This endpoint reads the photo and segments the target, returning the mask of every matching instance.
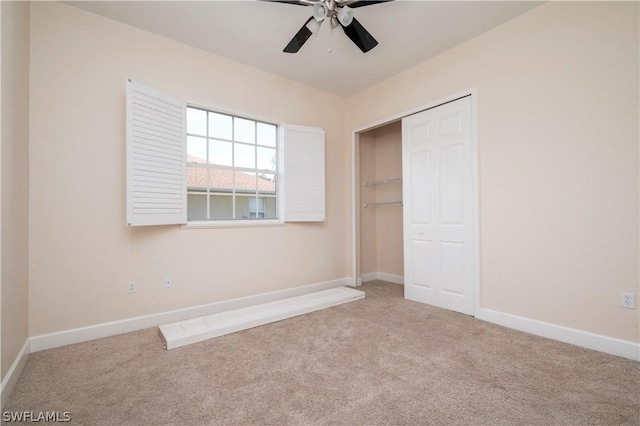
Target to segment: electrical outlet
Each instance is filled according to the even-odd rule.
[[[171,276],[166,275],[164,279],[164,288],[171,288],[172,286],[172,280]]]
[[[320,263],[319,263],[321,267],[324,267],[326,265],[326,261],[324,257],[321,257],[320,259]]]
[[[623,292],[621,295],[621,299],[620,304],[622,307],[631,309],[635,309],[635,294],[633,293],[627,293]]]
[[[129,281],[127,285],[127,290],[128,294],[131,294],[136,293],[137,290],[136,283],[135,281]]]

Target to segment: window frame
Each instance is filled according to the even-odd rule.
[[[187,221],[187,145],[186,118],[187,106],[239,117],[247,117],[244,113],[202,105],[184,100],[128,78],[126,84],[125,111],[126,128],[124,141],[126,154],[125,175],[125,217],[128,227],[177,225],[187,228],[266,226],[284,225],[291,222],[324,222],[326,197],[325,131],[321,128],[284,123],[280,121],[256,117],[250,120],[275,125],[277,129],[276,147],[277,151],[276,191],[278,203],[277,219],[247,219]],[[260,194],[256,184],[256,197]]]
[[[275,175],[275,195],[269,198],[276,198],[276,218],[250,218],[228,219],[203,219],[189,220],[180,226],[184,229],[223,228],[263,227],[283,226],[287,223],[283,220],[284,212],[282,201],[283,184],[282,180],[282,152],[284,148],[283,143],[282,128],[285,124],[276,120],[263,117],[259,117],[239,112],[213,106],[207,106],[194,102],[187,101],[185,108],[185,169],[195,163],[189,163],[187,157],[187,137],[192,136],[203,137],[199,135],[194,135],[187,132],[187,107],[241,119],[253,121],[256,125],[260,123],[276,126],[276,142],[275,146],[276,154],[276,172],[269,172]],[[244,171],[248,168],[218,165],[210,168],[237,171]],[[249,145],[246,142],[231,140],[233,144]],[[187,200],[189,194],[194,194],[186,187],[185,192]],[[256,199],[266,196],[256,192]],[[260,147],[264,145],[258,145],[256,140],[253,146]],[[257,162],[256,167],[253,171],[258,172],[263,169],[257,169]],[[220,138],[210,138],[207,134],[205,140]],[[203,168],[209,168],[204,163]],[[235,205],[233,209],[235,215]]]

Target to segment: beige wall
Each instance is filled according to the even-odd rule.
[[[375,141],[375,131],[362,132],[359,136],[359,177],[358,184],[360,192],[359,215],[360,237],[360,249],[359,253],[360,265],[360,275],[370,273],[378,272],[377,255],[376,208],[364,208],[362,204],[376,201],[376,188],[373,186],[363,186],[364,182],[375,180],[376,172]]]
[[[29,3],[19,2],[1,2],[1,88],[2,98],[0,158],[1,186],[0,200],[1,210],[1,260],[0,264],[1,296],[1,375],[3,379],[28,338],[28,271],[29,157]]]
[[[351,147],[342,140],[344,99],[216,56],[60,3],[32,3],[31,24],[31,105],[30,334],[37,335],[350,276],[348,246],[344,242],[349,230],[350,205],[345,203],[345,188],[350,176],[346,163]],[[258,228],[185,230],[175,226],[129,228],[125,225],[125,84],[127,77],[186,100],[262,118],[326,129],[326,222]],[[126,281],[137,280],[137,294],[127,295]],[[171,289],[163,289],[163,276],[171,275],[174,283]],[[326,266],[320,267],[320,257],[326,258]]]
[[[638,2],[595,3],[549,2],[487,33],[442,54],[347,100],[346,127],[353,129],[473,87],[477,88],[479,168],[481,307],[631,341],[639,342],[640,309],[623,309],[619,305],[621,291],[639,293],[639,124],[639,47]]]
[[[403,237],[403,207],[394,205],[376,208],[376,230],[377,240],[376,253],[378,272],[401,276],[404,276]],[[376,180],[402,177],[402,141],[401,122],[400,121],[375,129],[376,143],[375,148]],[[375,186],[376,202],[397,201],[402,201],[402,183],[389,183]]]

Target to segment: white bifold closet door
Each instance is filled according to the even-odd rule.
[[[402,120],[403,166],[403,198],[405,298],[472,315],[474,314],[474,260],[473,147],[471,97],[467,97],[409,116]]]

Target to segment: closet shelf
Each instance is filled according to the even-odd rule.
[[[388,183],[402,182],[402,178],[398,177],[399,178],[393,178],[377,180],[369,181],[365,181],[362,186],[370,186]]]
[[[363,206],[365,208],[379,206],[386,206],[397,205],[402,206],[404,202],[400,201],[392,201],[390,202],[382,202],[364,203]]]

